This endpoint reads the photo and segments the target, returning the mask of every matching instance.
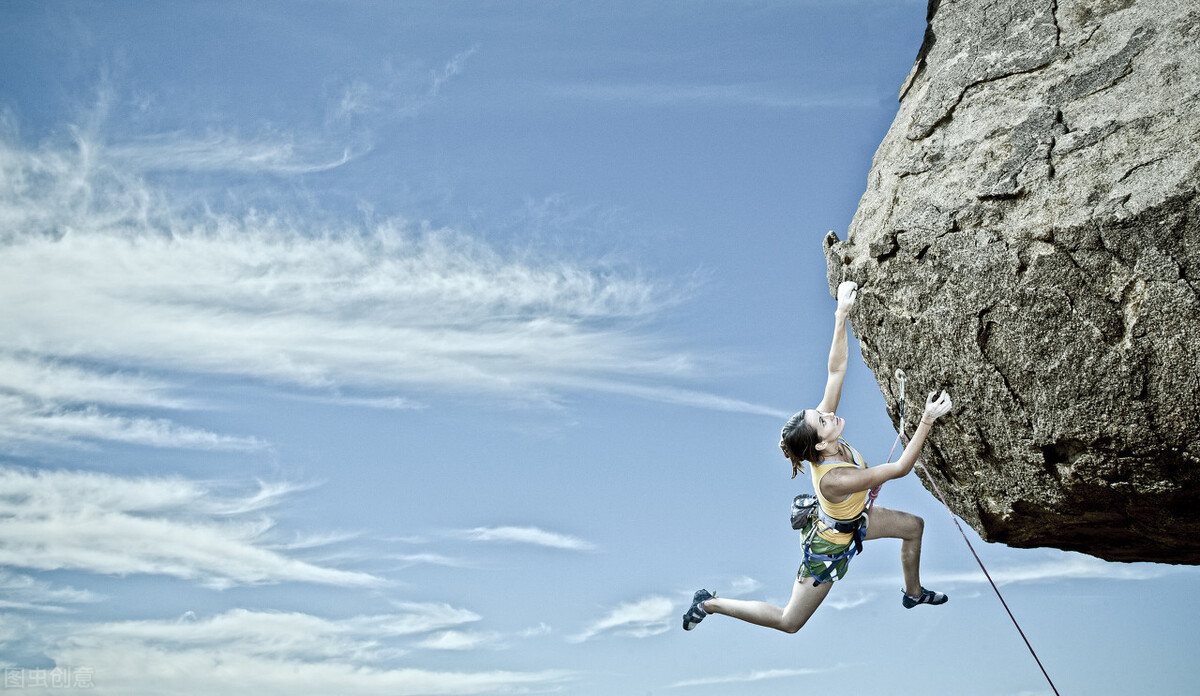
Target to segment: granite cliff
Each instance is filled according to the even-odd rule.
[[[831,232],[824,240],[830,286],[852,279],[862,286],[851,324],[896,420],[894,369],[907,371],[910,403],[936,387],[951,391],[957,407],[932,433],[925,459],[954,510],[986,539],[1020,547],[1044,546],[1075,550],[1111,560],[1200,564],[1200,6],[1187,0],[931,0],[925,39],[901,92],[899,113],[875,156],[867,188],[844,242]],[[920,406],[910,409],[910,433]]]

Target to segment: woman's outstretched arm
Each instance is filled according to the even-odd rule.
[[[847,321],[849,312],[856,300],[857,284],[847,280],[839,285],[837,295],[837,308],[835,312],[835,321],[834,334],[828,364],[828,378],[823,398],[816,410],[824,412],[835,412],[840,401],[841,392],[848,364],[848,352]]]
[[[890,462],[866,469],[861,469],[846,467],[834,469],[825,474],[821,481],[821,493],[828,499],[839,499],[856,492],[868,490],[889,480],[900,478],[906,475],[911,471],[919,456],[924,442],[935,420],[949,411],[952,406],[950,397],[944,390],[939,397],[935,392],[930,394],[927,400],[924,413],[916,430],[900,457],[894,462]]]

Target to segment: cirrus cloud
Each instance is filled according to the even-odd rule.
[[[298,389],[331,392],[344,403],[387,409],[425,408],[408,394],[488,395],[521,401],[554,402],[562,392],[598,391],[699,408],[778,415],[776,410],[673,385],[699,375],[702,361],[641,329],[649,319],[685,300],[688,290],[599,262],[551,256],[528,249],[502,248],[457,231],[393,218],[361,225],[318,222],[285,211],[224,213],[205,207],[178,204],[147,175],[157,167],[239,169],[233,163],[287,170],[291,150],[247,147],[241,141],[164,136],[133,145],[115,146],[76,130],[73,142],[33,147],[0,138],[0,304],[5,307],[0,343],[0,364],[20,368],[0,381],[0,441],[106,439],[157,446],[246,450],[266,446],[251,438],[211,434],[130,409],[187,409],[176,383],[197,376],[248,378]]]
[[[502,526],[500,527],[482,527],[466,530],[451,532],[451,536],[478,542],[526,544],[550,548],[577,551],[588,551],[595,550],[595,545],[577,537],[551,532],[534,527]]]
[[[224,495],[215,487],[177,477],[131,478],[80,471],[32,471],[0,467],[0,514],[6,521],[0,528],[0,565],[41,570],[78,570],[111,575],[150,574],[192,580],[214,588],[284,582],[302,582],[351,587],[376,587],[384,581],[370,574],[321,566],[294,559],[272,548],[267,535],[274,523],[260,512],[297,488],[286,485],[263,485],[258,492],[243,496]]]
[[[570,638],[570,642],[581,643],[604,634],[615,634],[643,638],[667,632],[677,605],[667,597],[653,596],[641,600],[619,605],[578,634]]]
[[[446,604],[398,604],[398,613],[333,619],[302,613],[237,609],[199,619],[191,611],[178,620],[146,620],[64,625],[37,638],[45,655],[60,665],[90,666],[95,687],[129,696],[192,695],[218,693],[289,694],[295,696],[338,694],[458,695],[518,693],[559,688],[574,677],[563,670],[521,671],[440,671],[407,666],[404,639],[445,630],[481,619],[478,615]]]

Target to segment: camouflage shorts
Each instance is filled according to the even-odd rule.
[[[821,577],[828,577],[830,581],[835,581],[845,577],[850,558],[848,557],[834,563],[832,572],[827,570],[830,564],[828,562],[811,559],[806,556],[802,562],[797,575],[798,579]],[[836,556],[847,550],[853,542],[841,544],[831,542],[818,535],[812,535],[811,551],[815,554],[830,556]],[[805,529],[805,539],[809,530]]]

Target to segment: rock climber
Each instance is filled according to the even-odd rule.
[[[723,598],[703,589],[697,591],[683,621],[684,630],[691,630],[709,614],[721,614],[792,634],[801,629],[829,593],[834,581],[844,577],[855,544],[861,550],[861,541],[882,538],[901,538],[900,557],[904,580],[902,604],[905,608],[946,603],[947,595],[923,588],[918,574],[924,521],[921,517],[875,505],[868,515],[864,515],[868,491],[886,481],[903,477],[911,471],[934,421],[949,411],[953,403],[947,393],[930,393],[919,425],[898,460],[868,468],[860,454],[841,436],[846,420],[836,415],[848,363],[847,320],[857,296],[857,283],[844,281],[838,288],[833,340],[828,363],[828,375],[824,395],[818,407],[797,412],[783,427],[780,446],[793,468],[792,478],[804,471],[805,462],[811,463],[811,480],[820,508],[805,528],[805,554],[786,606],[779,607],[763,602]]]

